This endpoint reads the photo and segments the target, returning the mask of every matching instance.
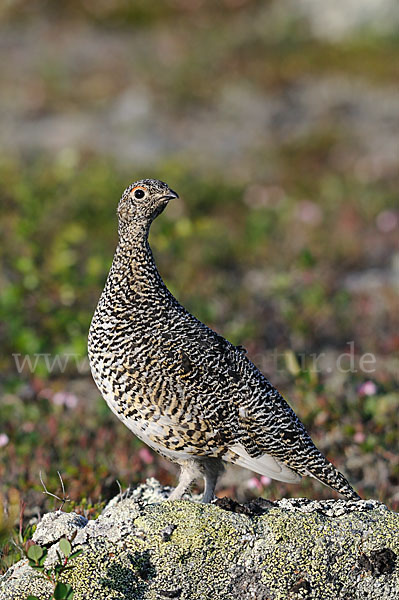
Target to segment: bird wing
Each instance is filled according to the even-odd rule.
[[[279,481],[290,483],[300,482],[301,476],[277,459],[266,453],[257,458],[251,457],[245,449],[243,445],[239,444],[234,445],[229,447],[229,452],[226,459],[233,463],[255,472],[258,474],[266,476]]]
[[[227,449],[222,458],[277,480],[288,482],[297,482],[301,475],[312,476],[348,498],[353,499],[359,498],[346,479],[324,456],[314,444],[302,423],[285,400],[241,350],[235,347],[209,329],[199,336],[198,346],[203,348],[196,380],[203,392],[196,396],[201,406],[202,413],[217,433],[220,443]],[[187,357],[187,362],[192,365],[198,352]],[[195,367],[190,372],[196,373]],[[210,347],[205,350],[206,343]]]
[[[247,357],[242,347],[236,347],[214,332],[201,324],[201,331],[194,331],[181,348],[181,362],[184,373],[181,380],[185,382],[196,402],[200,404],[203,417],[210,423],[220,439],[220,443],[228,449],[225,459],[267,476],[284,481],[298,481],[300,477],[296,457],[298,448],[310,445],[314,447],[303,425],[279,393]]]

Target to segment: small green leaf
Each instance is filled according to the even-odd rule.
[[[43,554],[43,550],[40,546],[36,545],[31,545],[33,546],[30,546],[27,552],[27,557],[35,561],[39,560],[42,556]]]
[[[65,538],[63,538],[59,541],[59,545],[61,552],[65,555],[63,556],[68,557],[70,555],[71,551],[71,545],[69,541]]]
[[[66,595],[67,591],[66,585],[64,583],[58,582],[54,590],[54,599],[57,600],[64,600]]]
[[[83,549],[78,549],[80,550],[77,550],[71,553],[69,557],[71,559],[76,557],[82,553],[83,551]]]
[[[73,590],[71,585],[70,584],[66,584],[67,589],[67,593],[65,597],[65,600],[71,600],[73,598],[74,594],[74,590]]]
[[[57,600],[70,600],[73,596],[74,593],[72,588],[70,584],[66,584],[59,582],[58,582],[54,590],[54,599]]]
[[[27,600],[39,600],[36,596],[30,595],[27,597]]]

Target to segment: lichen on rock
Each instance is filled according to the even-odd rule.
[[[84,550],[71,564],[73,568],[63,575],[75,591],[74,600],[159,600],[170,598],[185,600],[282,600],[312,599],[323,600],[399,600],[399,515],[375,500],[364,501],[288,499],[272,502],[262,499],[241,505],[227,498],[207,506],[191,500],[167,501],[168,490],[153,479],[114,498],[97,519],[88,521],[73,513],[49,513],[43,517],[34,535],[35,541],[49,546],[48,565],[55,559],[58,542],[61,536],[73,537],[73,548]],[[51,591],[44,580],[29,568],[26,561],[21,561],[7,571],[0,581],[0,600],[25,600],[30,593],[43,600],[48,600]]]

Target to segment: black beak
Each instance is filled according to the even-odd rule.
[[[162,199],[168,202],[169,201],[172,199],[179,198],[178,194],[172,190],[169,190],[168,193],[163,196]]]

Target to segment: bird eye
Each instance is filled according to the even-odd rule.
[[[142,199],[144,197],[145,193],[142,189],[136,189],[134,193],[135,198],[140,199]]]

